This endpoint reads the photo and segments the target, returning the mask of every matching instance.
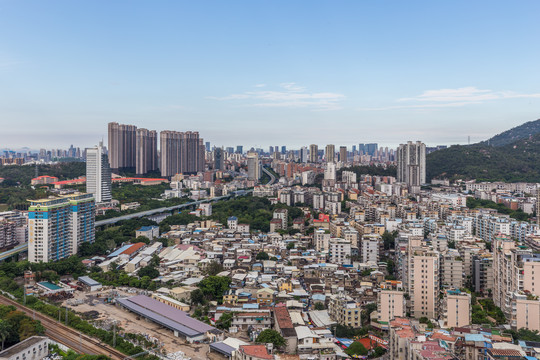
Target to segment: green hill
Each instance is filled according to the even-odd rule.
[[[536,120],[530,121],[519,126],[515,127],[500,134],[494,136],[488,140],[480,143],[482,145],[496,146],[496,147],[510,144],[516,141],[529,138],[540,133],[540,119]]]
[[[470,145],[457,145],[428,154],[426,158],[427,180],[434,178],[467,179],[476,179],[477,181],[540,182],[540,133],[535,135],[499,146],[488,146],[486,142]],[[501,143],[513,136],[523,136],[525,127],[515,133],[510,133],[518,127],[499,135],[508,134],[498,138]],[[540,126],[540,120],[527,123],[530,130]]]

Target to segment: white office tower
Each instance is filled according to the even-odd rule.
[[[405,144],[401,144],[397,150],[397,181],[405,183],[410,186],[419,186],[426,183],[426,148],[425,144],[419,141],[415,142],[410,141]]]
[[[300,162],[302,163],[306,163],[308,160],[308,151],[307,147],[302,147],[300,151]]]
[[[105,153],[101,141],[98,146],[86,149],[86,192],[94,195],[94,199],[98,203],[110,201],[112,199],[111,190],[111,171],[107,154]]]
[[[253,152],[249,152],[247,156],[248,175],[248,179],[257,181],[260,179],[261,175],[260,163],[259,161],[258,154]]]
[[[324,179],[327,180],[336,180],[336,164],[332,162],[328,162],[326,165],[326,168],[324,172]]]

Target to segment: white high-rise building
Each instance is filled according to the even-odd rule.
[[[336,164],[332,162],[328,162],[326,166],[326,168],[324,172],[324,179],[327,180],[336,180]]]
[[[405,144],[401,144],[397,150],[397,181],[405,183],[410,186],[419,186],[426,183],[426,148],[425,144],[419,141],[415,142],[410,141]]]
[[[308,150],[305,146],[300,149],[300,162],[302,163],[306,163],[308,160]]]
[[[111,171],[107,154],[105,154],[104,149],[101,142],[98,146],[86,149],[86,192],[94,195],[95,201],[98,203],[110,201],[112,199],[111,188]]]

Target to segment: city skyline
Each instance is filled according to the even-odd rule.
[[[128,123],[154,130],[189,129],[204,134],[205,140],[219,146],[267,147],[280,142],[291,148],[330,143],[350,146],[359,142],[376,142],[383,146],[395,147],[411,139],[418,139],[429,145],[446,145],[482,141],[511,127],[539,118],[540,93],[536,59],[540,52],[536,44],[539,31],[535,16],[540,10],[539,2],[529,1],[512,4],[493,2],[435,4],[430,2],[381,4],[359,2],[295,4],[285,2],[257,3],[244,2],[203,4],[183,2],[164,2],[159,5],[142,2],[129,2],[76,4],[66,1],[53,3],[3,1],[0,28],[6,35],[0,55],[0,75],[4,84],[0,93],[0,124],[3,130],[0,143],[2,148],[68,146],[73,143],[89,148],[106,136],[106,124],[110,122]]]

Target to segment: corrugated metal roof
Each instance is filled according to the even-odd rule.
[[[213,350],[228,356],[231,356],[233,351],[237,350],[236,349],[222,342],[218,342],[210,344],[210,348]]]
[[[125,245],[108,255],[109,258],[111,258],[115,257],[119,255],[133,245],[129,244],[127,245]]]
[[[138,306],[144,309],[148,315],[163,317],[171,322],[190,329],[196,333],[203,333],[211,330],[215,330],[215,328],[207,324],[193,318],[192,318],[185,312],[163,303],[159,301],[143,295],[139,295],[127,299],[130,303]]]

